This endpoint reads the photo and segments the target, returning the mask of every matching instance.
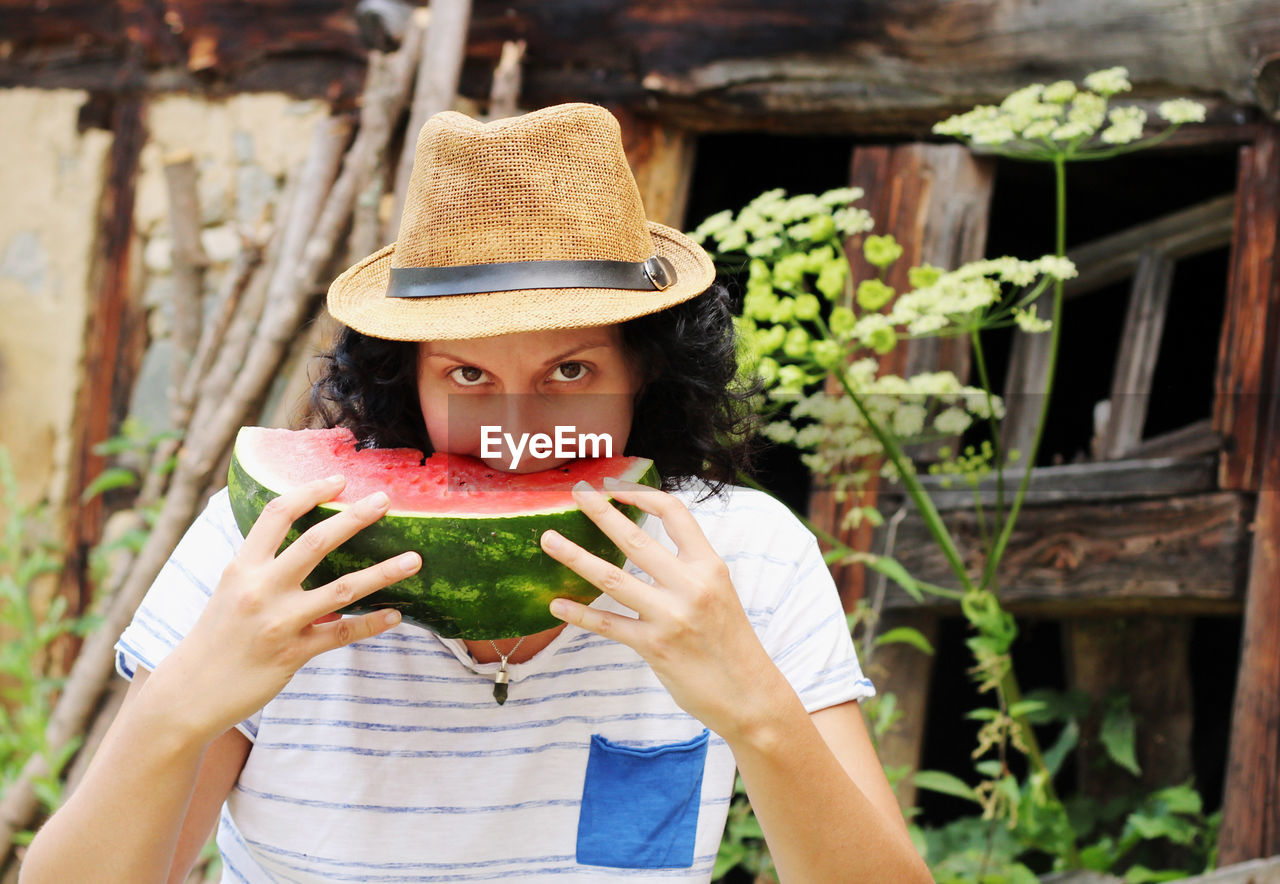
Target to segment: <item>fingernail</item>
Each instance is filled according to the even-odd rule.
[[[324,481],[332,484],[336,484],[342,482],[344,478],[342,474],[334,474],[330,476]]]
[[[563,600],[555,599],[550,602],[549,609],[551,614],[559,618],[563,619],[567,613],[568,609],[568,605]]]
[[[397,560],[397,564],[406,572],[410,572],[414,570],[418,567],[420,560],[418,554],[413,552],[409,552],[401,555]]]
[[[584,494],[588,494],[594,491],[593,487],[586,480],[582,480],[573,486],[573,490]]]
[[[383,616],[384,622],[390,625],[394,625],[400,622],[401,618],[400,611],[392,609],[387,611]]]
[[[542,535],[545,546],[549,549],[560,549],[564,547],[564,543],[563,539],[558,533],[551,531],[547,531]]]
[[[605,488],[611,490],[616,490],[623,487],[621,482],[613,476],[608,476],[603,478],[602,483]]]
[[[378,491],[368,497],[367,500],[368,505],[373,508],[381,508],[387,504],[388,498],[386,492]]]

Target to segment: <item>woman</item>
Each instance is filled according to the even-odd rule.
[[[398,241],[344,272],[329,289],[329,310],[346,327],[312,396],[321,423],[349,426],[363,443],[486,456],[480,428],[497,424],[514,438],[563,425],[625,441],[626,453],[652,457],[666,482],[662,491],[623,485],[605,491],[650,513],[641,530],[616,511],[599,489],[575,489],[578,504],[629,557],[621,570],[546,531],[542,549],[604,590],[590,606],[559,599],[551,605],[561,627],[500,642],[446,639],[399,621],[394,611],[339,618],[331,612],[417,570],[431,550],[412,551],[307,593],[298,584],[326,553],[387,511],[386,495],[376,495],[316,526],[277,556],[291,521],[342,490],[341,477],[302,487],[274,501],[241,540],[221,492],[186,536],[117,646],[120,672],[133,680],[123,707],[79,789],[38,834],[26,858],[22,880],[181,880],[215,824],[227,881],[709,880],[737,770],[742,777],[783,882],[928,881],[863,726],[857,700],[873,692],[860,671],[831,579],[813,537],[780,503],[728,481],[745,461],[731,321],[708,255],[681,233],[646,220],[613,117],[601,107],[572,103],[485,125],[451,112],[432,117],[420,134]],[[510,700],[495,704],[489,690],[497,671],[508,673]],[[549,469],[564,459],[533,458],[520,469]]]

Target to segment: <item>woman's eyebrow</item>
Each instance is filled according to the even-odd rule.
[[[609,346],[610,342],[603,340],[585,342],[584,343],[550,358],[544,363],[544,367],[557,363],[570,356],[589,350]],[[460,356],[441,351],[442,352],[434,352],[427,353],[427,358],[437,357],[446,358],[468,364],[474,364],[469,360]]]

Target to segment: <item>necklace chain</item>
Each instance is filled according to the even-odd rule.
[[[493,640],[489,639],[488,641],[500,658],[503,668],[505,668],[508,658],[516,652],[527,636],[522,636],[507,654],[503,655]]]

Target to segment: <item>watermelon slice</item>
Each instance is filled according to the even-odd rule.
[[[294,431],[245,426],[237,436],[229,473],[230,504],[241,532],[246,534],[269,500],[298,485],[338,473],[347,477],[343,493],[297,520],[286,539],[286,546],[308,527],[380,489],[388,494],[391,508],[383,518],[331,552],[303,584],[310,589],[408,550],[418,550],[424,562],[419,572],[342,609],[345,614],[395,606],[406,619],[446,637],[493,639],[531,634],[561,624],[547,609],[552,598],[564,597],[590,604],[600,590],[543,551],[538,538],[551,528],[598,556],[621,567],[626,555],[574,504],[570,489],[582,479],[601,491],[601,479],[611,476],[657,487],[659,480],[651,460],[633,457],[578,459],[546,471],[522,474],[504,473],[470,457],[437,452],[424,462],[422,453],[412,449],[356,449],[354,436],[345,428]],[[638,507],[612,503],[639,525],[646,516]]]

